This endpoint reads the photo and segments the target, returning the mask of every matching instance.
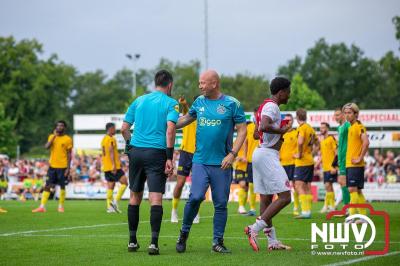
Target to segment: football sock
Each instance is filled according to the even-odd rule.
[[[331,208],[334,208],[335,206],[335,196],[334,192],[327,192],[328,198],[328,202],[327,206]]]
[[[115,200],[118,202],[119,201],[120,201],[127,187],[127,185],[123,184],[121,184],[116,196]]]
[[[244,207],[246,203],[247,199],[247,193],[244,188],[239,188],[238,197],[239,199],[238,200],[239,206],[243,206]]]
[[[250,226],[253,231],[258,232],[262,230],[267,227],[267,225],[265,221],[260,218],[262,217],[258,217],[256,220],[256,222],[252,225]]]
[[[42,195],[41,203],[40,207],[43,208],[44,208],[49,198],[50,194],[50,192],[48,191],[44,191]]]
[[[308,208],[307,195],[305,194],[300,194],[299,197],[301,206],[301,210],[303,214],[304,213],[308,212]]]
[[[362,192],[358,193],[358,202],[359,204],[363,204],[366,203],[366,200]],[[366,215],[367,215],[367,211],[366,208],[358,208],[358,210],[359,214]]]
[[[293,194],[294,200],[294,209],[298,210],[299,208],[300,203],[299,202],[299,194],[294,190]]]
[[[161,226],[162,219],[163,213],[163,207],[160,205],[154,205],[152,206],[151,207],[151,211],[150,219],[152,234],[151,244],[154,244],[157,248],[158,246],[158,239]]]
[[[113,190],[111,189],[107,189],[106,200],[107,204],[107,208],[110,208],[111,206],[111,204],[113,196]]]
[[[65,189],[60,189],[59,202],[59,207],[63,207],[64,205],[66,194],[66,193]]]
[[[249,183],[249,200],[250,210],[256,210],[256,193],[254,193],[254,185],[253,183]]]
[[[341,188],[342,189],[342,193],[343,203],[344,205],[349,204],[351,199],[350,198],[350,194],[348,189],[346,186]]]
[[[178,207],[178,203],[179,205],[180,198],[176,198],[174,197],[172,201],[172,209],[176,210]]]
[[[139,209],[140,209],[139,205],[128,205],[128,224],[130,236],[130,243],[137,243],[137,241],[136,234],[139,222]]]
[[[267,236],[269,244],[270,243],[276,241],[277,241],[276,232],[275,228],[272,226],[273,227],[268,227],[264,228],[264,231],[263,229],[265,235]]]
[[[351,192],[350,195],[350,202],[351,204],[355,204],[359,203],[359,196],[358,192]],[[350,208],[349,211],[350,215],[356,214],[357,212],[357,208]]]

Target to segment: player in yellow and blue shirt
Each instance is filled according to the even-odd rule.
[[[114,123],[106,123],[106,134],[103,138],[101,143],[102,157],[102,169],[104,173],[108,188],[106,196],[107,210],[108,213],[121,213],[118,204],[122,197],[128,184],[127,179],[124,172],[121,168],[121,164],[117,147],[117,141],[115,137],[116,130]],[[116,182],[120,182],[120,186],[117,193],[115,199],[113,199],[113,193]]]
[[[177,182],[173,192],[171,219],[171,223],[178,223],[178,215],[177,210],[183,187],[184,187],[187,178],[190,174],[192,169],[192,165],[193,155],[195,151],[196,145],[196,132],[197,124],[198,123],[194,122],[187,126],[182,129],[183,133],[178,166],[177,173]],[[182,113],[183,115],[187,114],[189,110],[189,106],[185,98],[183,96],[179,98],[179,102],[182,107]],[[198,213],[193,223],[199,223],[199,215]],[[197,96],[192,99],[196,100]]]
[[[350,204],[363,204],[367,202],[363,194],[362,190],[364,187],[364,168],[365,166],[364,157],[368,150],[369,142],[365,126],[358,120],[359,113],[360,111],[358,107],[355,103],[349,103],[344,105],[343,110],[347,121],[351,124],[348,130],[348,140],[346,156],[346,176],[347,184],[350,194]],[[350,208],[349,211],[350,215],[358,214],[366,215],[367,213],[365,208]],[[365,219],[360,219],[356,221],[354,220],[348,222],[366,223]]]
[[[46,180],[46,184],[42,196],[41,203],[39,207],[31,212],[46,212],[45,206],[47,202],[50,195],[50,190],[54,188],[57,184],[60,188],[58,212],[64,213],[64,204],[66,195],[65,190],[66,185],[70,179],[70,174],[71,154],[73,145],[72,138],[65,134],[66,129],[67,125],[65,121],[60,120],[56,123],[56,127],[53,132],[53,133],[49,135],[47,143],[45,144],[45,148],[50,150],[49,168],[47,174],[48,179]]]
[[[336,140],[333,135],[329,135],[330,124],[323,122],[320,127],[320,131],[322,138],[320,142],[320,148],[322,163],[323,176],[326,193],[325,198],[324,206],[320,213],[332,212],[335,208],[335,196],[333,188],[333,183],[337,182],[338,173],[338,169],[333,165],[337,151],[337,144]]]
[[[307,118],[307,113],[305,109],[298,109],[296,112],[296,118],[299,125],[297,129],[298,135],[298,143],[297,152],[294,157],[295,157],[295,173],[294,171],[295,188],[299,196],[300,201],[301,205],[301,214],[295,218],[303,219],[306,218],[306,219],[311,218],[312,199],[313,197],[311,191],[311,184],[313,176],[314,166],[314,161],[312,153],[314,144],[318,143],[318,139],[316,135],[315,130],[306,122]]]

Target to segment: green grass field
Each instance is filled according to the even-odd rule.
[[[176,254],[175,245],[180,226],[169,222],[171,206],[171,201],[165,201],[164,216],[160,239],[160,256],[151,257],[146,253],[150,238],[149,209],[148,202],[144,202],[141,208],[141,223],[139,227],[138,238],[141,248],[138,253],[128,253],[126,248],[128,236],[126,209],[127,200],[120,203],[123,214],[109,214],[105,212],[104,201],[66,201],[66,213],[60,214],[56,212],[57,202],[50,201],[46,213],[31,214],[31,210],[39,204],[31,201],[23,203],[15,201],[0,201],[1,206],[10,212],[0,215],[0,265],[165,265],[312,265],[319,265],[348,262],[358,259],[354,264],[365,265],[400,265],[400,241],[400,212],[399,203],[373,203],[375,210],[384,210],[390,213],[391,241],[389,256],[381,257],[353,256],[321,256],[311,255],[310,242],[311,222],[324,222],[324,215],[317,213],[323,203],[313,204],[313,220],[294,220],[291,214],[291,206],[283,210],[274,220],[278,236],[285,244],[292,246],[293,250],[268,252],[266,248],[266,240],[262,239],[263,250],[257,253],[252,251],[243,233],[244,226],[253,222],[255,217],[247,217],[236,214],[237,204],[233,203],[229,204],[229,214],[225,237],[225,245],[233,251],[231,255],[211,254],[213,208],[211,203],[203,203],[201,210],[201,223],[193,226],[186,254]],[[383,221],[375,221],[377,228],[377,242],[374,247],[383,247]],[[180,215],[182,216],[184,201],[180,201]]]

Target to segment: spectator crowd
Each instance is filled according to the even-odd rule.
[[[0,195],[3,199],[5,193],[9,192],[13,192],[19,195],[24,192],[24,179],[32,179],[34,184],[36,179],[42,185],[45,183],[48,167],[48,161],[43,159],[31,159],[11,160],[4,156],[0,156]],[[367,153],[364,159],[366,163],[365,172],[365,181],[370,183],[375,181],[379,184],[388,183],[400,183],[400,153],[396,155],[392,150],[388,150],[382,153],[380,149],[376,149]],[[95,155],[75,154],[71,161],[71,182],[86,182],[90,183],[99,182],[105,182],[103,174],[101,170],[101,155]],[[321,161],[319,152],[315,157],[314,181],[322,181]],[[120,157],[123,171],[128,175],[128,157],[122,154]],[[179,157],[179,152],[175,151],[174,159],[177,169],[177,164]],[[174,176],[170,179],[175,180]]]

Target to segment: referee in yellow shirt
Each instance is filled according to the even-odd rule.
[[[364,186],[364,171],[365,166],[364,157],[368,150],[369,146],[369,141],[366,130],[363,124],[357,119],[360,111],[358,106],[354,103],[349,103],[344,105],[343,109],[346,119],[351,125],[348,130],[348,141],[346,157],[346,165],[347,187],[349,188],[350,196],[350,204],[361,204],[366,203],[362,190]],[[358,213],[363,215],[367,214],[365,208],[349,208],[350,215]],[[363,218],[356,221],[353,219],[346,222],[364,223],[366,222]]]
[[[191,173],[192,165],[193,155],[195,151],[196,137],[196,132],[197,122],[195,121],[182,129],[183,133],[177,172],[177,182],[175,188],[174,188],[172,204],[171,221],[173,223],[178,223],[178,219],[179,219],[177,210],[180,199],[184,185],[185,185],[186,179]],[[185,98],[182,95],[179,99],[179,103],[182,107],[182,113],[183,115],[187,114],[189,110],[189,106]],[[197,224],[201,221],[198,213],[193,222]],[[192,99],[196,101],[197,96]]]
[[[288,121],[287,125],[289,129],[283,136],[284,140],[280,150],[280,161],[287,175],[292,188],[294,188],[294,178],[295,164],[295,160],[294,155],[296,154],[298,142],[297,137],[298,132],[297,132],[296,128],[293,128],[293,116],[290,114],[286,114],[284,119]],[[299,210],[299,196],[296,190],[294,189],[293,194],[293,200],[294,204],[293,213],[295,216],[299,215],[298,208]]]
[[[58,212],[64,212],[65,192],[65,187],[70,179],[70,173],[71,155],[73,144],[71,137],[65,134],[67,126],[66,121],[61,120],[56,123],[56,127],[52,134],[49,134],[48,141],[45,145],[45,149],[50,149],[49,169],[47,175],[48,176],[45,187],[43,192],[40,206],[31,212],[46,212],[45,206],[47,202],[50,195],[50,189],[54,189],[57,184],[60,188]]]
[[[108,189],[107,190],[106,200],[107,204],[107,213],[121,213],[118,206],[118,203],[122,197],[128,184],[127,179],[124,172],[121,168],[121,163],[119,157],[117,146],[117,142],[115,137],[116,129],[114,123],[106,123],[106,134],[103,138],[101,143],[102,155],[102,170],[104,171]],[[120,187],[114,200],[113,198],[113,193],[116,182],[120,182]]]

